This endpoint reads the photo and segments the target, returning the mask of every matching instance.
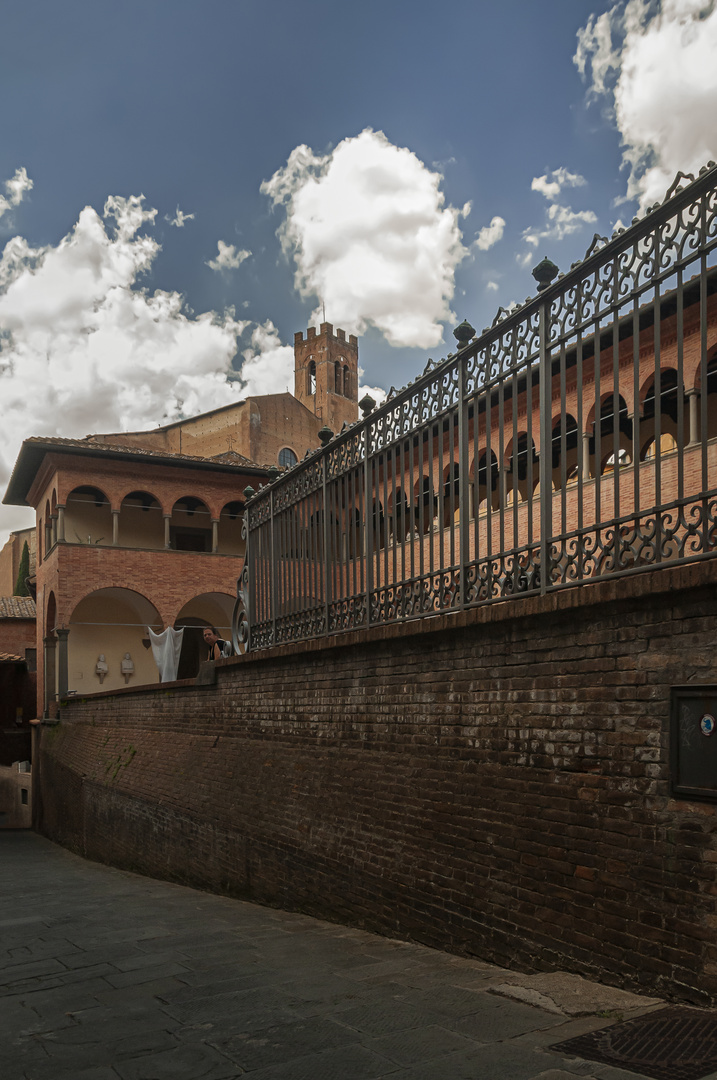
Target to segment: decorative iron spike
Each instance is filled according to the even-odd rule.
[[[681,181],[685,179],[689,183],[694,182],[695,176],[690,173],[685,173],[680,170],[677,173],[672,183],[668,189],[665,195],[664,201],[667,201],[679,189]],[[655,208],[661,204],[656,202]]]
[[[499,322],[510,314],[509,310],[501,306],[499,306],[498,310],[495,316],[491,325],[491,328],[495,327],[497,324]]]
[[[431,369],[433,365],[433,359],[429,357],[426,365],[424,369],[423,374],[427,374]]]
[[[608,244],[608,238],[599,234],[596,232],[593,237],[591,242],[585,254],[584,259],[586,259],[598,249],[598,245]]]
[[[396,395],[396,390],[394,386],[392,385],[387,395],[387,399],[385,400],[389,400],[392,398]]]

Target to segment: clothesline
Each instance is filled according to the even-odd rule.
[[[70,628],[77,626],[132,627],[138,627],[143,629],[152,627],[152,624],[144,622],[140,623],[99,622],[79,621],[70,623]],[[187,628],[193,628],[204,629],[211,625],[208,623],[197,624],[186,623],[178,629]],[[229,629],[229,626],[224,624],[210,624],[212,625],[219,626],[223,629]],[[53,627],[53,632],[58,628]],[[156,623],[153,625],[160,625]]]

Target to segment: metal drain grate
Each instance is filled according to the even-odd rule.
[[[657,1080],[698,1080],[717,1070],[717,1013],[677,1006],[673,1006],[551,1046],[552,1050],[575,1055],[594,1061],[625,1068]]]

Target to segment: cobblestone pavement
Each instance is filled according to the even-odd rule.
[[[636,1074],[552,1052],[548,1045],[610,1023],[604,1016],[568,1017],[544,992],[536,997],[545,1008],[500,995],[493,988],[521,978],[503,969],[298,915],[277,911],[138,876],[84,860],[30,832],[0,832],[0,1076],[5,1080],[227,1080],[247,1075],[253,1080],[571,1080],[635,1080]]]

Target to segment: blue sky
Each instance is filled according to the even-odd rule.
[[[359,332],[365,386],[402,385],[453,347],[452,326],[466,316],[479,330],[503,307],[536,292],[530,270],[546,254],[563,269],[583,255],[595,232],[606,233],[667,187],[677,168],[695,168],[717,154],[716,11],[700,0],[622,0],[614,5],[586,0],[443,0],[366,0],[361,6],[314,0],[109,1],[103,0],[5,0],[0,45],[0,90],[4,104],[0,146],[0,369],[0,403],[7,425],[0,448],[0,483],[4,486],[22,437],[151,426],[253,392],[283,390],[291,377],[290,343],[325,300],[327,320]],[[3,508],[0,531],[25,523],[20,513]]]

